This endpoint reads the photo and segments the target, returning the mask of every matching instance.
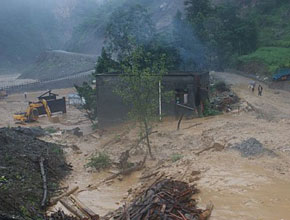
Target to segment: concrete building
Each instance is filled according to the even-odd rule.
[[[190,115],[194,114],[196,109],[201,106],[208,97],[209,79],[209,72],[204,72],[200,73],[194,72],[172,72],[162,77],[162,87],[163,91],[173,91],[175,95],[170,101],[165,102],[161,99],[159,110],[161,110],[163,116],[169,115],[177,117],[183,113]],[[119,82],[120,78],[120,73],[111,73],[109,74],[98,74],[96,77],[97,105],[98,122],[101,127],[117,124],[122,122],[128,118],[129,108],[115,92],[115,89]]]

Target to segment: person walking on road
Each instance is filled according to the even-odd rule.
[[[258,96],[262,96],[263,88],[259,83],[258,90]]]
[[[253,81],[252,86],[252,92],[254,93],[256,85],[256,83],[257,82]]]

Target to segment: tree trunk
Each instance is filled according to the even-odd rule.
[[[153,159],[154,159],[151,149],[151,147],[149,137],[149,130],[148,125],[146,120],[144,120],[145,133],[147,144],[148,149],[150,157]]]

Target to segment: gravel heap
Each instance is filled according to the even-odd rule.
[[[236,144],[231,148],[238,151],[239,151],[243,157],[253,157],[265,155],[272,156],[276,156],[276,154],[272,151],[264,147],[257,139],[253,138],[248,138],[250,139],[245,140],[240,143]]]

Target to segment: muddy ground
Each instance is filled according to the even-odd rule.
[[[63,182],[63,186],[71,188],[75,186],[79,186],[78,198],[99,215],[103,215],[123,205],[124,201],[130,200],[139,190],[154,181],[154,177],[139,179],[155,172],[165,176],[196,183],[201,192],[197,197],[200,206],[205,207],[211,200],[215,207],[211,219],[215,220],[232,219],[270,219],[290,219],[290,132],[290,93],[283,91],[268,89],[265,84],[263,97],[257,97],[257,91],[253,94],[248,88],[248,84],[251,80],[241,76],[225,73],[212,73],[213,76],[224,80],[229,83],[241,99],[240,110],[213,117],[184,120],[179,131],[175,131],[177,122],[173,119],[167,118],[154,126],[153,130],[158,132],[151,135],[151,139],[155,160],[147,160],[145,169],[112,181],[108,183],[98,185],[101,181],[118,170],[113,168],[100,172],[95,172],[85,167],[91,155],[97,152],[107,152],[113,161],[117,162],[120,154],[132,146],[138,139],[138,130],[133,124],[125,124],[103,130],[92,131],[89,123],[82,112],[73,107],[69,107],[66,115],[55,115],[54,123],[43,117],[35,125],[46,127],[52,126],[60,131],[45,138],[45,140],[70,146],[75,145],[79,148],[65,147],[67,161],[72,164],[73,170],[70,176]],[[11,116],[17,109],[24,110],[27,104],[23,99],[23,94],[9,96],[6,100],[0,100],[0,111],[1,117],[0,126],[15,126]],[[253,137],[261,143],[263,147],[274,152],[276,156],[270,155],[263,155],[251,157],[242,157],[241,153],[231,147]],[[143,158],[146,147],[142,146],[133,150],[130,158],[131,162],[139,161]],[[84,133],[83,138],[61,132],[75,127],[80,127]],[[61,96],[73,92],[72,88],[57,91]],[[31,93],[28,97],[32,100],[41,93]],[[60,207],[59,203],[53,210]],[[215,146],[206,151],[211,146]]]

